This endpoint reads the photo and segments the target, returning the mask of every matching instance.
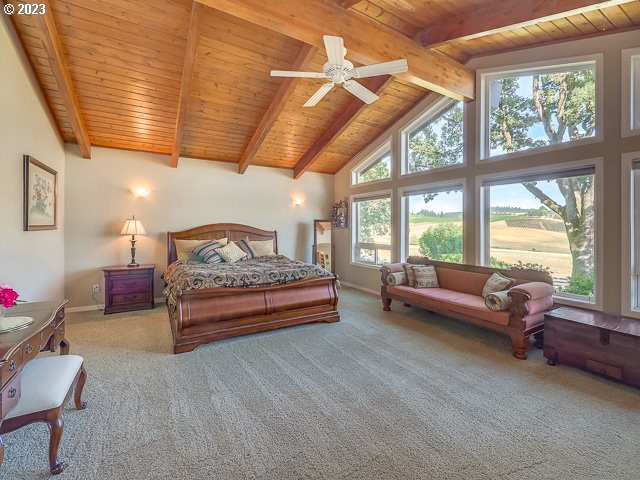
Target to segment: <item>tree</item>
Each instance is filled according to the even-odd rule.
[[[449,108],[443,112],[435,119],[416,132],[412,133],[409,138],[409,171],[422,171],[460,163],[463,157],[463,107],[461,102],[453,102]],[[436,131],[439,126],[439,133]]]
[[[496,80],[500,83],[500,99],[496,107],[491,112],[491,131],[490,142],[492,148],[499,148],[506,152],[518,151],[536,146],[553,144],[593,136],[595,129],[595,70],[581,70],[569,72],[532,75],[532,97],[525,97],[519,94],[519,77]],[[594,265],[593,233],[594,219],[594,176],[581,176],[554,180],[565,200],[565,204],[561,205],[543,192],[534,181],[521,184],[550,211],[561,217],[564,222],[573,262],[572,275],[592,276]],[[536,124],[541,124],[548,140],[531,138],[530,130]]]
[[[376,236],[380,236],[388,234],[390,230],[391,216],[391,202],[389,198],[382,198],[384,199],[368,200],[362,201],[357,203],[359,209],[358,214],[360,241],[370,243],[374,243]]]
[[[370,166],[358,174],[358,179],[361,183],[387,178],[389,178],[391,174],[390,170],[391,158],[390,154],[386,154],[386,155],[378,160]]]
[[[462,261],[463,243],[463,230],[461,225],[454,223],[442,223],[425,231],[421,236],[419,240],[419,250],[421,254],[435,260],[454,262],[458,263]]]

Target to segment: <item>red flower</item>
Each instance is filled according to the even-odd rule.
[[[8,285],[4,284],[0,284],[0,305],[6,308],[13,307],[16,303],[16,301],[19,296],[15,290]]]

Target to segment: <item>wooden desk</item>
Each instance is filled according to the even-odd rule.
[[[20,372],[26,363],[34,359],[40,351],[48,350],[53,352],[60,346],[60,354],[68,354],[70,347],[65,337],[64,310],[67,300],[21,304],[10,309],[7,316],[28,316],[34,318],[34,322],[26,328],[6,333],[0,333],[0,425],[7,414],[15,405],[20,397]],[[4,456],[4,444],[0,436],[0,468],[1,468]]]

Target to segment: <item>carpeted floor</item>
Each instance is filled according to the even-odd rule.
[[[341,323],[315,324],[216,342],[183,355],[171,355],[170,332],[164,307],[145,312],[104,316],[98,312],[69,314],[67,331],[73,352],[84,356],[89,378],[85,391],[88,409],[79,413],[69,406],[60,454],[70,465],[60,479],[275,479],[581,479],[640,479],[640,391],[566,366],[547,367],[540,351],[534,349],[527,362],[512,358],[508,337],[396,304],[392,313],[383,312],[377,297],[343,288],[340,301]],[[5,435],[6,453],[1,479],[47,479],[47,428],[42,423]]]

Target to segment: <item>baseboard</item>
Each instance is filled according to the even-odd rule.
[[[71,307],[65,308],[65,313],[71,313],[91,311],[98,310],[104,310],[104,304],[100,304],[98,305],[94,304],[94,305]],[[154,302],[157,304],[164,304],[166,299],[165,297],[154,298]]]
[[[340,280],[340,284],[345,286],[359,290],[368,293],[378,296],[380,295],[380,292],[375,290],[364,287],[354,284]]]

